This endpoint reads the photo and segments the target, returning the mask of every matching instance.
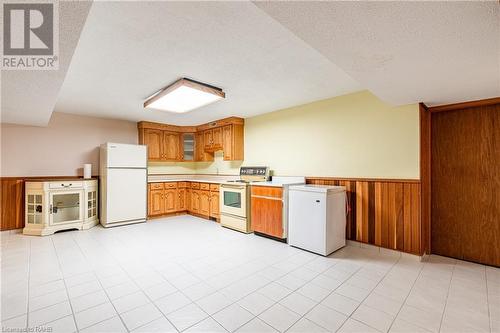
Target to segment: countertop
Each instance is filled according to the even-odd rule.
[[[181,181],[192,182],[209,183],[218,184],[226,182],[230,180],[235,180],[241,178],[238,176],[227,176],[205,175],[148,175],[148,183],[159,182],[177,182]]]
[[[305,177],[287,176],[276,176],[272,178],[272,181],[260,182],[255,182],[250,184],[252,185],[259,186],[278,187],[282,187],[290,185],[300,185],[305,184]]]

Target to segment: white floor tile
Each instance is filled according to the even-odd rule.
[[[237,304],[232,304],[211,316],[228,331],[232,332],[234,331],[249,321],[254,317],[254,315]]]
[[[121,314],[120,315],[127,328],[130,330],[133,330],[150,322],[162,316],[162,313],[151,303],[149,303],[128,311]]]
[[[77,297],[70,300],[72,307],[73,311],[76,313],[107,302],[109,301],[108,298],[103,290],[101,290],[96,292]]]
[[[70,305],[68,301],[60,303],[40,309],[36,311],[29,313],[29,319],[28,326],[31,327],[39,326],[66,316],[72,313]]]
[[[105,320],[111,318],[117,314],[114,308],[111,303],[106,303],[99,305],[80,312],[75,314],[76,323],[79,329],[83,329]]]
[[[429,333],[430,331],[400,319],[401,318],[396,318],[393,323],[389,331],[391,333]]]
[[[114,316],[113,318],[107,319],[96,324],[86,328],[79,332],[86,333],[124,333],[128,331],[123,324],[119,316]]]
[[[350,316],[356,309],[359,306],[360,302],[334,292],[324,299],[321,303],[322,304],[345,315]]]
[[[167,332],[174,332],[176,333],[177,331],[173,325],[164,317],[161,317],[157,319],[134,330],[133,332],[149,333],[158,332],[166,333]]]
[[[226,333],[227,331],[218,323],[213,319],[209,317],[196,324],[185,331],[186,332],[190,332],[194,333],[198,332],[215,333]]]
[[[365,305],[361,305],[352,315],[352,318],[357,320],[369,326],[374,328],[379,331],[384,333],[388,331],[394,319],[394,317],[386,313],[373,308],[371,308]]]
[[[442,315],[440,313],[430,312],[425,311],[408,305],[403,305],[400,312],[397,317],[402,320],[420,327],[432,332],[438,332],[439,330]]]
[[[52,322],[45,324],[44,326],[48,328],[50,327],[51,328],[51,332],[56,333],[69,333],[76,332],[77,330],[74,320],[73,315],[69,315],[69,316],[64,317]]]
[[[323,300],[330,292],[329,290],[323,288],[312,283],[307,283],[307,284],[297,290],[297,292],[317,302],[319,302]]]
[[[302,318],[292,326],[287,332],[294,333],[319,333],[330,332],[324,328],[305,318]]]
[[[336,293],[343,295],[350,298],[361,302],[362,301],[370,294],[370,291],[365,289],[361,288],[345,283],[342,285],[337,289],[336,288]]]
[[[280,301],[279,303],[289,309],[297,313],[302,316],[304,315],[318,303],[298,293],[292,293]]]
[[[273,305],[275,302],[262,294],[257,292],[249,295],[238,301],[238,304],[253,314],[258,315]]]
[[[400,310],[402,306],[403,302],[398,302],[394,300],[380,295],[376,293],[372,293],[364,300],[363,304],[375,309],[382,311],[392,316],[396,316]]]
[[[29,299],[29,307],[30,311],[33,311],[68,300],[68,298],[66,290],[60,290],[51,293]]]
[[[178,290],[177,289],[167,282],[163,282],[161,283],[144,289],[144,293],[153,301],[174,293]]]
[[[262,313],[257,317],[275,329],[281,332],[284,332],[300,319],[300,315],[294,312],[279,304],[275,304],[267,310]]]
[[[238,329],[236,332],[241,333],[274,333],[279,332],[261,320],[257,318],[255,318],[250,321]]]
[[[17,330],[25,329],[27,326],[27,315],[23,315],[9,319],[1,321],[1,326],[6,330],[12,331]]]
[[[132,282],[125,282],[125,283],[113,286],[114,287],[106,288],[105,290],[110,299],[112,300],[131,294],[140,290],[136,284]]]
[[[348,317],[338,312],[323,305],[319,304],[308,313],[305,317],[309,320],[326,329],[335,332],[340,328],[347,318]]]
[[[270,299],[276,302],[277,302],[285,297],[291,293],[293,291],[277,283],[273,282],[258,290],[258,292],[264,295]]]
[[[351,318],[348,318],[347,320],[337,332],[342,333],[375,333],[380,332],[375,329],[360,322]]]
[[[116,310],[119,314],[149,303],[149,300],[143,292],[135,292],[137,293],[130,294],[114,300],[112,302]]]
[[[176,293],[169,295],[159,299],[154,302],[163,314],[166,315],[183,307],[191,303],[191,300],[181,293],[177,291]]]
[[[198,300],[196,302],[197,305],[210,315],[212,315],[233,303],[232,301],[222,294],[218,292],[212,294]]]
[[[209,316],[199,307],[195,304],[190,304],[185,307],[171,313],[166,316],[180,332],[198,323]]]
[[[187,297],[194,301],[195,301],[211,294],[215,292],[216,290],[217,289],[204,282],[200,282],[184,289],[183,292]]]

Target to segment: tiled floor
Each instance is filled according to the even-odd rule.
[[[45,237],[29,237],[7,232],[1,233],[1,300],[2,328],[21,328],[38,326],[51,327],[54,332],[174,332],[178,331],[199,332],[335,332],[500,332],[500,269],[434,256],[426,263],[393,252],[349,246],[327,258],[296,249],[282,243],[221,228],[218,224],[188,216],[156,220],[150,223],[110,229],[98,227],[82,232],[67,232]]]

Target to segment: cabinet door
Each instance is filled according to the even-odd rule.
[[[192,190],[190,188],[190,183],[187,184],[189,185],[186,189],[186,209],[188,212],[192,212],[192,203],[191,205],[192,199]]]
[[[210,217],[219,218],[219,192],[210,192]]]
[[[149,129],[144,129],[144,143],[148,148],[148,160],[163,160],[163,131],[159,130]]]
[[[164,160],[166,160],[175,161],[180,159],[180,137],[179,133],[169,132],[164,132],[164,140],[163,144],[164,152]]]
[[[172,213],[176,211],[177,191],[176,189],[166,189],[165,192],[164,198],[165,204],[165,212],[168,213]]]
[[[212,130],[212,140],[213,138],[212,145],[212,149],[215,150],[219,150],[223,148],[222,141],[223,143],[223,140],[222,127],[217,127]]]
[[[205,138],[204,132],[197,132],[195,136],[195,161],[213,161],[214,157],[210,154],[205,152],[205,146],[204,141],[205,143],[204,136]]]
[[[164,213],[164,193],[163,195],[164,190],[160,189],[161,190],[149,190],[148,214],[149,216],[160,215]]]
[[[212,149],[213,141],[213,130],[206,130],[202,133],[204,133],[204,148],[208,150],[210,150]]]
[[[67,192],[54,192],[49,194],[49,199],[51,210],[50,218],[49,219],[51,225],[70,223],[76,222],[83,221],[82,211],[80,203],[82,202],[83,196],[83,191],[71,192]]]
[[[200,191],[196,190],[192,190],[191,204],[192,206],[192,212],[198,214],[200,210]]]
[[[181,189],[178,189],[177,192],[176,211],[185,211],[186,209],[186,189],[184,188]]]
[[[280,238],[283,238],[283,226],[282,215],[283,207],[281,199],[260,198],[252,196],[251,201],[252,230],[268,235]]]
[[[226,160],[232,160],[233,158],[233,146],[232,129],[232,125],[228,125],[223,127],[223,159]]]
[[[200,193],[199,198],[200,203],[200,207],[199,214],[209,217],[210,213],[210,192],[205,190],[201,191],[199,191]]]
[[[195,135],[192,133],[183,133],[182,136],[180,151],[181,151],[181,158],[179,158],[183,161],[194,161],[195,159],[194,153],[195,147]]]

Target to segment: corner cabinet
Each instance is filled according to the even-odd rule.
[[[198,126],[180,126],[142,121],[138,123],[139,137],[139,144],[145,144],[148,148],[148,161],[154,162],[169,161],[205,162],[214,160],[214,152],[223,150],[225,161],[244,160],[244,119],[235,117],[231,117]]]
[[[77,229],[79,230],[88,229],[98,224],[98,189],[97,180],[74,179],[74,180],[32,181],[25,182],[25,227],[22,234],[31,235],[49,235],[61,230]]]

